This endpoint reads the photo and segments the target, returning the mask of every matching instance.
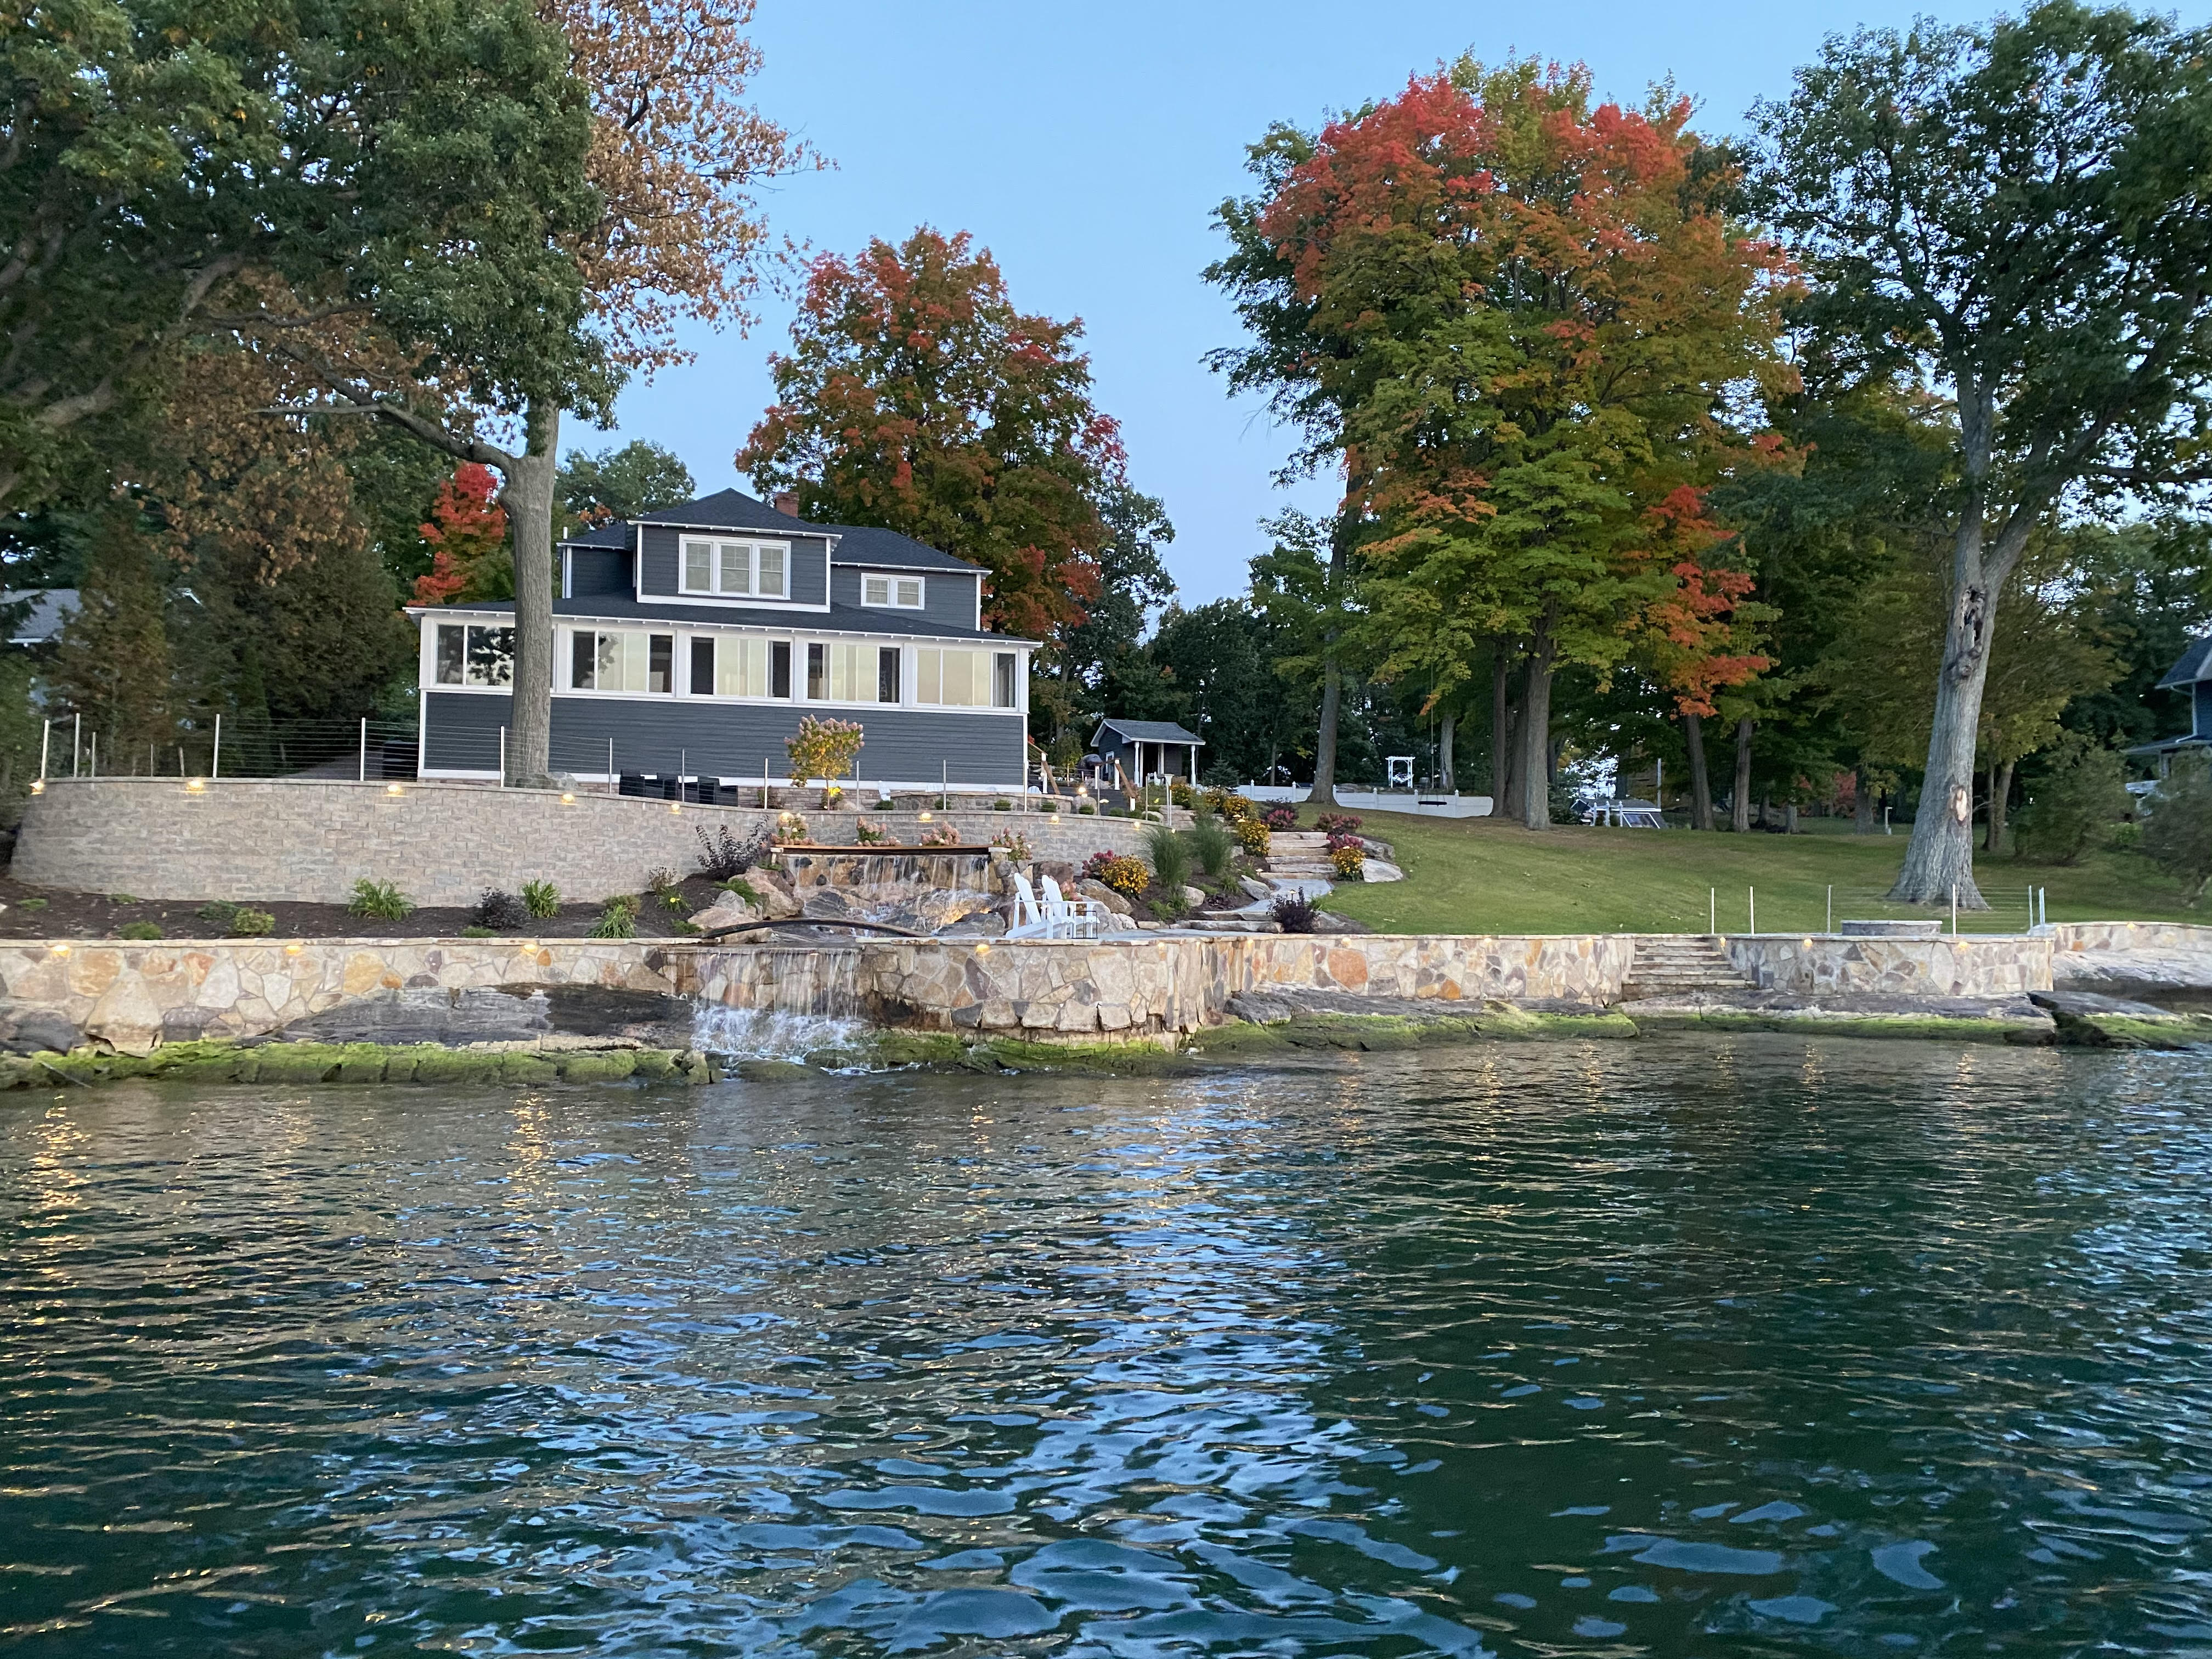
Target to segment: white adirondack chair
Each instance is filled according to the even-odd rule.
[[[1098,931],[1101,907],[1089,898],[1064,896],[1052,876],[1042,876],[1044,912],[1049,936],[1094,938]]]
[[[1016,888],[1014,924],[1007,930],[1006,938],[1037,938],[1051,936],[1049,921],[1026,874],[1016,870],[1012,875]]]

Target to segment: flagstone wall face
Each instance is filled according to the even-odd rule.
[[[2212,926],[2157,922],[2127,921],[2055,924],[2049,933],[2058,952],[2151,952],[2164,955],[2195,955],[2212,957]]]
[[[741,838],[764,826],[775,834],[777,812],[673,804],[629,797],[431,782],[228,781],[205,784],[196,793],[179,779],[54,780],[27,805],[11,872],[28,884],[77,891],[128,892],[145,899],[343,902],[362,878],[395,881],[418,906],[471,905],[488,886],[514,891],[526,880],[550,880],[569,899],[594,900],[643,889],[648,870],[690,871],[699,857],[698,830],[726,825]],[[901,843],[914,847],[927,831],[949,823],[963,842],[981,845],[1006,834],[1025,838],[1034,859],[1079,864],[1097,850],[1142,853],[1142,826],[1128,819],[1004,812],[986,809],[931,814],[866,814]],[[860,812],[805,812],[806,839],[833,846],[854,843]]]
[[[1723,942],[1731,960],[1762,990],[1807,996],[1872,996],[1910,999],[2006,997],[2051,989],[2052,944],[2048,937],[2020,935],[1923,939],[1845,939],[1838,937],[1731,936]]]

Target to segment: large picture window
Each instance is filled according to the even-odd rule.
[[[674,635],[637,630],[578,631],[573,635],[570,689],[667,694],[674,690]]]
[[[507,626],[452,623],[437,625],[435,641],[435,683],[443,685],[465,685],[503,688],[511,685],[513,669],[513,628]]]
[[[771,696],[769,673],[770,641],[757,637],[723,636],[712,642],[718,660],[714,691],[724,696],[761,698]]]
[[[782,544],[685,538],[682,544],[679,586],[682,592],[737,598],[783,599],[787,598],[788,547]]]
[[[1018,707],[1018,653],[932,647],[917,650],[917,698],[921,703],[950,707],[994,707],[1008,708]]]
[[[862,602],[866,606],[907,609],[921,609],[924,603],[923,578],[864,574],[862,580]]]

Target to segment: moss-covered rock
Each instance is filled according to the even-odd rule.
[[[2055,1041],[2051,1026],[2039,1022],[1949,1016],[1899,1014],[1838,1015],[1737,1010],[1707,1010],[1638,1015],[1643,1027],[1653,1030],[1700,1030],[1732,1032],[1778,1032],[1790,1035],[2002,1043],[2021,1046],[2045,1046]]]
[[[2101,1012],[2077,1015],[2061,1012],[2057,1015],[2059,1041],[2067,1045],[2130,1049],[2177,1050],[2212,1044],[2212,1016],[2178,1014],[2156,1017]]]
[[[604,1083],[626,1080],[633,1074],[637,1059],[635,1053],[624,1049],[568,1053],[562,1057],[559,1069],[562,1080],[577,1083]]]
[[[633,1074],[637,1078],[649,1081],[667,1079],[675,1073],[677,1056],[670,1051],[646,1049],[635,1051]]]

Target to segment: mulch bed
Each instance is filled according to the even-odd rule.
[[[222,926],[197,917],[200,900],[115,900],[131,896],[75,893],[29,886],[0,876],[0,939],[117,938],[125,924],[150,921],[173,939],[225,938]],[[458,907],[424,907],[398,921],[355,916],[343,905],[258,900],[249,896],[224,895],[227,902],[267,911],[276,918],[270,938],[459,938],[473,922],[469,910]],[[680,938],[672,924],[709,907],[720,894],[712,882],[696,877],[679,884],[688,911],[674,911],[653,895],[642,895],[634,927],[638,938]],[[504,937],[586,938],[598,923],[604,905],[596,902],[564,904],[552,918],[533,919],[528,929],[505,930]]]

